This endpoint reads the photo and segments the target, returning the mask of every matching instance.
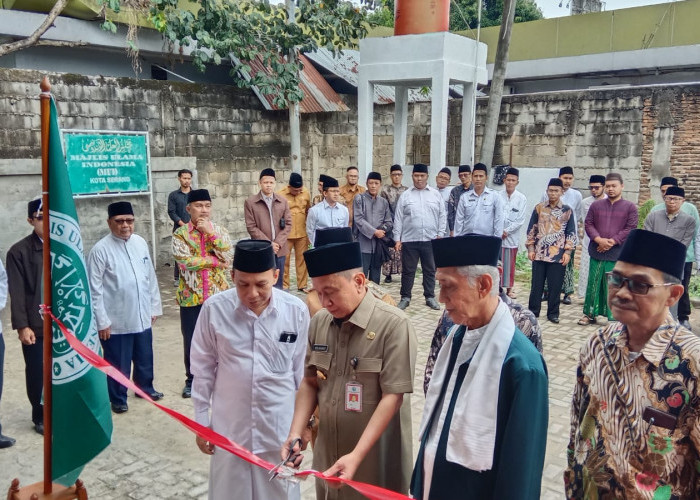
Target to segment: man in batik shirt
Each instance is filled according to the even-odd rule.
[[[190,222],[178,228],[173,235],[172,253],[180,269],[179,283],[176,296],[180,309],[181,332],[183,336],[184,358],[186,373],[186,382],[182,392],[182,398],[190,398],[193,377],[190,370],[190,348],[195,327],[203,302],[212,295],[229,288],[227,273],[232,261],[232,250],[230,238],[226,229],[211,221],[212,202],[208,190],[199,189],[188,192],[188,203],[186,208],[191,217]]]
[[[390,167],[390,176],[391,182],[383,185],[379,195],[388,200],[392,219],[393,220],[397,203],[400,195],[408,189],[402,182],[403,173],[401,165],[395,164]],[[401,252],[392,248],[389,249],[390,260],[384,263],[382,269],[382,273],[385,277],[385,283],[392,283],[392,274],[396,274],[401,275],[402,270],[401,263]]]
[[[636,229],[629,234],[613,269],[608,275],[608,300],[615,320],[592,335],[581,349],[571,412],[571,435],[567,451],[568,465],[564,477],[567,499],[661,499],[688,500],[700,498],[700,386],[700,339],[680,325],[668,312],[683,294],[682,278],[686,249],[681,242],[657,233]]]

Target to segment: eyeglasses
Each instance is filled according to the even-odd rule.
[[[674,285],[676,283],[670,283],[652,284],[626,277],[616,272],[608,272],[606,275],[608,285],[613,288],[620,289],[626,284],[630,292],[636,295],[646,295],[651,288],[670,286]]]
[[[664,199],[665,201],[674,202],[680,202],[684,201],[684,198],[675,196],[665,196]]]
[[[603,186],[596,186],[590,185],[592,186],[588,186],[588,189],[592,191],[592,190],[596,190],[603,189]]]
[[[118,225],[121,225],[126,224],[130,225],[134,224],[135,220],[134,218],[130,219],[114,219],[113,222]]]

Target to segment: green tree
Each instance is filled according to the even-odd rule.
[[[451,0],[450,19],[450,31],[459,31],[476,28],[478,20],[478,0]],[[377,25],[394,27],[394,0],[379,0],[378,4],[370,14],[369,19]],[[483,0],[482,5],[482,18],[481,22],[483,27],[501,25],[503,6],[503,0]],[[525,22],[544,18],[542,12],[533,0],[518,0],[515,9],[515,22]]]
[[[233,56],[241,63],[234,65],[230,74],[239,87],[256,86],[262,94],[274,96],[273,103],[280,108],[285,108],[290,103],[299,102],[303,95],[299,85],[299,72],[303,67],[297,57],[288,57],[290,53],[309,52],[321,46],[335,53],[346,47],[356,47],[358,40],[367,35],[367,14],[365,8],[356,6],[349,1],[333,0],[298,0],[295,12],[295,23],[289,23],[285,4],[272,4],[264,0],[237,1],[199,0],[197,11],[181,9],[178,0],[151,0],[150,20],[177,51],[181,47],[193,47],[192,55],[194,65],[203,71],[207,64],[221,64],[223,60]],[[239,77],[239,71],[251,74],[250,62],[258,59],[272,71],[255,73],[250,80]]]

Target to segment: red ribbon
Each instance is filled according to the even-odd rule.
[[[42,305],[42,311],[48,314],[58,326],[72,348],[81,356],[93,366],[131,390],[179,422],[195,434],[218,447],[235,455],[250,463],[271,471],[277,466],[262,459],[248,450],[209,428],[202,425],[182,414],[159,403],[154,401],[128,378],[81,342],[50,310]],[[365,483],[333,476],[325,476],[323,473],[309,469],[296,472],[295,476],[303,477],[314,476],[333,484],[340,485],[345,484],[372,500],[411,500],[406,495]]]

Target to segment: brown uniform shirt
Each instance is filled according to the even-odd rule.
[[[320,426],[313,456],[313,467],[317,470],[326,470],[338,459],[353,450],[383,395],[412,393],[416,354],[416,335],[411,323],[402,311],[379,300],[372,293],[368,293],[348,321],[339,324],[325,308],[312,318],[309,334],[309,347],[306,360],[305,377],[317,377]],[[387,428],[359,466],[354,479],[407,494],[413,466],[411,412],[410,397],[405,395],[401,409],[394,416]],[[362,412],[345,411],[346,385],[350,381],[362,383]],[[348,487],[338,490],[328,489],[319,480],[317,487],[317,499],[360,499],[365,497]],[[350,364],[354,357],[359,358],[355,370]]]
[[[292,218],[291,231],[287,239],[297,239],[306,238],[306,219],[308,212],[312,205],[309,191],[304,186],[299,195],[293,196],[290,192],[289,186],[286,186],[277,193],[286,199],[288,203]]]
[[[357,184],[352,188],[348,183],[340,187],[340,193],[342,200],[343,204],[348,208],[349,214],[349,225],[352,226],[353,224],[353,200],[356,195],[364,193],[366,190],[366,188]]]

